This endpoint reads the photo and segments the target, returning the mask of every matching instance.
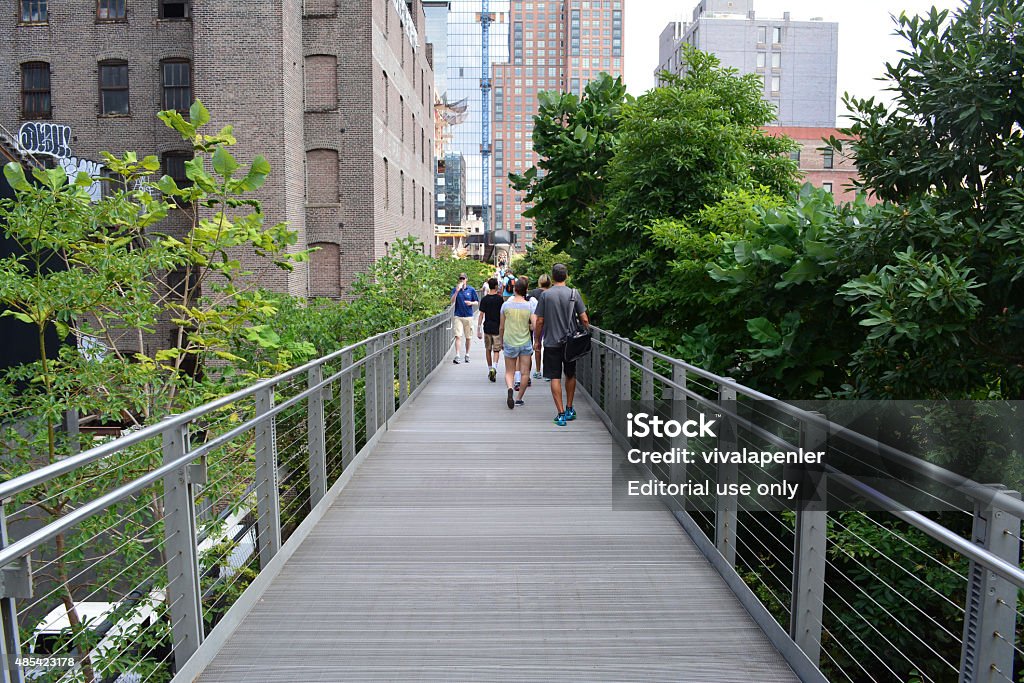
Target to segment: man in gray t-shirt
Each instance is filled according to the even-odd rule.
[[[572,327],[576,319],[585,326],[590,326],[586,308],[578,291],[566,286],[567,268],[562,264],[555,264],[552,269],[553,284],[540,299],[535,313],[537,319],[534,336],[534,349],[539,350],[543,342],[543,376],[550,380],[552,396],[558,413],[554,420],[555,424],[562,426],[576,418],[573,402],[576,386],[576,361],[565,361],[563,355],[564,347],[562,341]],[[564,373],[565,379],[566,399],[563,408],[561,379]]]

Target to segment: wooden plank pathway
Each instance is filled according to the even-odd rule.
[[[611,437],[585,401],[577,400],[580,418],[563,429],[552,424],[553,408],[547,383],[535,380],[522,408],[507,410],[503,382],[489,383],[478,343],[470,365],[445,365],[391,426],[340,496],[198,680],[206,682],[359,681],[662,681],[771,683],[798,680],[668,512],[615,512],[610,509]]]

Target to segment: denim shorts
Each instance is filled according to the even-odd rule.
[[[517,358],[523,356],[529,356],[533,354],[533,348],[532,344],[527,344],[520,346],[512,346],[506,343],[503,346],[504,354],[507,358]]]

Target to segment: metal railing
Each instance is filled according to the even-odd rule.
[[[451,344],[451,312],[447,312],[370,338],[285,373],[0,484],[0,623],[3,647],[1,681],[105,681],[130,672],[134,681],[166,680],[186,662],[239,595],[273,559],[302,522],[357,459],[370,448],[396,411],[407,402],[441,361]],[[75,506],[69,505],[69,490],[77,491]]]
[[[736,451],[743,448],[794,451],[800,448],[826,452],[825,464],[815,485],[817,494],[839,506],[808,505],[791,510],[760,508],[734,496],[660,497],[803,681],[1016,682],[1024,669],[1024,648],[1017,626],[1019,590],[1024,589],[1024,571],[1020,569],[1022,503],[1017,494],[993,485],[982,485],[802,409],[595,327],[593,352],[579,363],[578,376],[618,443],[625,444],[626,411],[638,404],[658,406],[672,419],[688,419],[708,410],[725,418],[716,439],[675,438],[671,446]],[[641,474],[671,484],[702,478],[717,484],[744,483],[751,473],[734,465],[708,465],[700,464],[640,465]],[[871,476],[893,479],[917,496],[941,503],[939,512],[917,512],[871,484]],[[859,463],[857,472],[847,472],[829,462]],[[642,447],[656,450],[669,444],[649,441]]]

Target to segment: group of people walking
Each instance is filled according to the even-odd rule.
[[[534,379],[549,381],[556,412],[554,424],[564,426],[577,417],[573,404],[576,386],[576,361],[564,358],[565,337],[579,324],[589,326],[586,308],[578,291],[567,286],[568,271],[564,264],[555,264],[550,275],[541,275],[537,288],[531,290],[526,276],[517,277],[501,263],[497,272],[483,286],[484,295],[481,299],[463,272],[451,294],[454,306],[455,364],[468,364],[474,324],[473,306],[478,306],[477,337],[483,340],[489,381],[497,382],[499,360],[503,355],[507,408],[512,409],[525,404],[525,396]]]

